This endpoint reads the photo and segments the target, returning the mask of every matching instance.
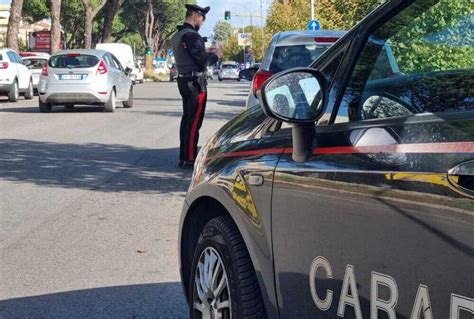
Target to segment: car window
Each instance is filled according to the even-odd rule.
[[[42,69],[43,65],[44,65],[48,62],[47,61],[46,59],[28,58],[29,59],[23,59],[24,64],[30,68],[31,69]]]
[[[238,66],[236,65],[229,64],[225,64],[221,67],[224,69],[238,69]]]
[[[0,55],[0,61],[4,60],[3,59],[3,57],[1,53]]]
[[[276,47],[270,64],[269,71],[275,73],[288,69],[296,67],[307,67],[329,47],[329,45],[323,45],[310,44],[306,45],[280,46]]]
[[[357,62],[336,118],[336,123],[353,121],[410,116],[415,114],[459,111],[474,109],[474,50],[473,31],[474,27],[473,10],[468,1],[459,1],[443,0],[430,7],[427,0],[412,4],[411,7],[387,22],[370,35]]]
[[[96,66],[99,62],[99,60],[96,56],[71,53],[71,54],[56,55],[50,58],[49,62],[49,66],[53,68],[88,68]]]
[[[108,67],[115,67],[114,64],[113,60],[111,56],[112,55],[106,54],[105,54],[103,58],[105,62]]]
[[[112,59],[114,64],[114,67],[119,70],[122,70],[123,72],[123,68],[121,64],[116,57],[112,55]]]
[[[14,56],[13,52],[7,52],[7,56],[9,57],[10,62],[15,63],[19,62],[16,59],[15,54]]]

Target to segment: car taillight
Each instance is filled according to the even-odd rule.
[[[44,76],[48,76],[48,68],[47,64],[44,64],[42,67],[42,75]]]
[[[260,70],[256,72],[253,80],[253,94],[256,96],[257,91],[259,90],[265,81],[273,75],[273,73],[268,71],[262,70]]]
[[[0,62],[0,69],[7,69],[9,64],[7,63],[9,62]]]
[[[98,67],[97,72],[97,74],[106,74],[108,70],[107,69],[105,62],[102,60],[101,60]]]

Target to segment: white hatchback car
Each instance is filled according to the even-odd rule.
[[[227,79],[240,81],[239,75],[240,69],[238,63],[232,61],[230,62],[225,61],[227,62],[222,62],[222,63],[218,71],[218,80],[221,81]]]
[[[6,48],[2,48],[0,51],[0,94],[7,95],[10,102],[16,102],[19,98],[20,93],[24,95],[25,99],[32,99],[34,95],[33,88],[33,82],[31,73],[27,66],[23,62],[20,56],[13,50]]]
[[[68,50],[61,51],[51,56],[47,64],[43,67],[42,74],[38,87],[39,97],[39,107],[41,112],[50,112],[53,105],[63,105],[71,110],[76,104],[89,105],[104,105],[106,111],[111,112],[115,110],[117,102],[122,102],[125,108],[131,108],[133,104],[133,86],[129,76],[131,68],[124,70],[117,58],[109,52],[100,50],[84,49]]]

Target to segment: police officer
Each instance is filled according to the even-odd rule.
[[[207,93],[206,72],[207,66],[214,64],[222,57],[222,53],[218,50],[214,50],[206,53],[204,39],[199,35],[198,31],[203,24],[206,15],[209,11],[210,7],[203,8],[196,5],[185,4],[187,10],[184,25],[178,26],[178,30],[172,38],[171,42],[174,52],[178,74],[177,80],[179,91],[183,101],[183,113],[180,128],[180,145],[179,166],[185,168],[193,168],[196,156],[199,133],[203,120],[207,98]]]

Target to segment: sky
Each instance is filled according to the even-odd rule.
[[[198,0],[197,2],[201,7],[210,6],[211,8],[210,12],[207,14],[205,23],[199,33],[203,36],[210,36],[217,21],[222,20],[224,21],[224,11],[231,11],[231,20],[226,21],[230,23],[234,28],[250,25],[250,21],[249,12],[251,12],[253,16],[253,25],[260,26],[260,0]],[[269,7],[271,0],[261,0],[263,7],[263,16],[265,17]],[[235,14],[242,14],[247,15],[244,17],[236,17]]]
[[[11,0],[0,0],[0,4],[10,4]]]

